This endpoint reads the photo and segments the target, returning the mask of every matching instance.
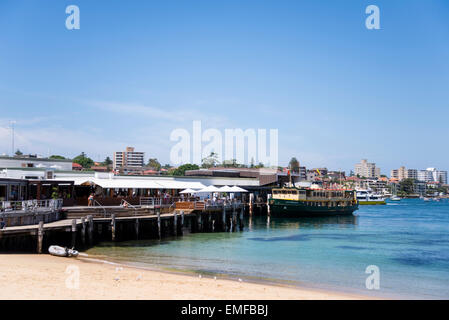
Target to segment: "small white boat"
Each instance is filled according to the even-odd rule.
[[[77,257],[79,254],[77,250],[66,248],[68,247],[62,247],[54,245],[51,245],[48,250],[51,255],[63,257]]]
[[[431,201],[431,199],[426,197],[425,196],[423,200],[426,201]]]
[[[392,201],[401,201],[401,198],[397,196],[393,196],[389,198],[391,202]]]

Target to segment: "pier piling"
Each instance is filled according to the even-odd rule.
[[[76,244],[76,238],[77,232],[76,219],[73,219],[71,225],[72,239],[71,243],[71,247],[74,248]]]
[[[140,239],[139,238],[139,220],[137,217],[135,220],[135,228],[136,240]]]
[[[87,217],[88,223],[88,231],[89,245],[93,245],[93,226],[94,228],[93,221],[93,217],[92,215],[88,215]]]
[[[173,218],[173,235],[176,236],[178,235],[177,222],[177,215],[176,211],[174,211]]]
[[[82,245],[85,246],[86,244],[86,222],[84,217],[82,217],[81,220],[82,227],[81,231],[81,235]]]
[[[116,239],[116,227],[115,214],[111,214],[111,230],[112,234],[111,237],[112,241],[115,241]]]
[[[158,235],[159,239],[161,239],[161,224],[160,209],[158,209],[157,212],[157,219]]]
[[[40,255],[42,253],[43,239],[44,232],[43,228],[44,222],[42,221],[39,222],[38,231],[38,236],[37,247],[37,251]]]

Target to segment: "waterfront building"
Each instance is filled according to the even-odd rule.
[[[380,168],[376,167],[376,163],[368,163],[366,159],[362,159],[361,162],[355,165],[355,175],[356,175],[360,177],[371,178],[379,178],[380,176]]]
[[[127,147],[125,151],[119,152],[114,152],[113,163],[113,169],[120,172],[127,174],[127,173],[138,172],[142,171],[144,166],[144,152],[139,152],[135,151],[134,147]]]
[[[418,172],[418,176],[417,180],[419,181],[428,182],[434,181],[433,180],[432,172],[427,170],[419,170]]]
[[[447,184],[447,171],[444,171],[438,170],[435,168],[427,168],[426,170],[430,172],[432,176],[432,181],[435,182],[443,184]]]
[[[0,169],[17,168],[32,168],[62,170],[72,170],[72,160],[68,159],[58,159],[40,158],[36,155],[28,155],[26,156],[16,156],[12,157],[6,156],[0,156]]]
[[[390,178],[394,178],[399,180],[397,181],[401,181],[405,179],[410,179],[417,180],[418,178],[418,170],[414,169],[406,169],[406,167],[405,166],[401,166],[399,169],[395,169],[391,170]]]

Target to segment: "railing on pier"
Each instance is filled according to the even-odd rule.
[[[39,212],[39,213],[47,211],[50,212],[54,212],[61,209],[63,203],[63,199],[59,199],[39,200],[33,199],[35,200],[11,201],[0,201],[0,214],[21,213],[34,213]]]
[[[165,206],[171,207],[174,204],[179,202],[188,201],[194,201],[195,199],[196,198],[178,197],[140,197],[140,206],[143,207],[149,207],[151,208]]]
[[[104,216],[104,217],[108,217],[106,216],[108,215],[105,207],[99,202],[95,199],[93,201],[93,205],[94,207],[98,206],[99,207],[103,210]]]
[[[198,210],[200,211],[222,209],[223,207],[227,208],[231,208],[234,206],[239,209],[242,205],[242,202],[238,201],[234,201],[216,200],[217,201],[208,200],[206,201],[184,201],[176,202],[175,205],[176,210]]]
[[[137,213],[137,208],[133,205],[131,204],[127,201],[123,199],[122,200],[120,206],[122,206],[124,208],[128,208],[130,207],[134,209],[134,215],[138,214]]]

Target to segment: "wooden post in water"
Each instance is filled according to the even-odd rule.
[[[254,195],[255,194],[251,193],[249,195],[249,210],[251,216],[253,212],[253,199]]]
[[[177,236],[178,235],[177,222],[177,213],[175,209],[173,219],[174,219],[173,224],[173,232],[174,236]]]
[[[157,220],[158,232],[158,236],[160,240],[161,238],[161,224],[160,209],[158,209],[157,212]]]
[[[135,228],[136,238],[138,241],[139,237],[139,220],[137,217],[135,220]]]
[[[223,207],[222,218],[222,231],[226,231],[226,206],[224,203]]]
[[[267,205],[266,203],[267,207],[267,215],[269,216],[271,215],[271,211],[269,203],[270,197],[271,199],[271,194],[267,194]]]
[[[183,235],[184,231],[184,211],[181,211],[181,231],[180,229],[181,235]]]
[[[116,240],[116,224],[115,215],[113,212],[111,215],[111,240],[114,241]]]
[[[184,211],[181,211],[181,227],[184,227]]]
[[[243,219],[243,207],[241,207],[239,211],[239,223],[240,231],[243,231],[244,226]]]
[[[232,231],[234,232],[236,228],[237,224],[237,218],[236,205],[235,202],[233,206],[232,219]]]
[[[88,223],[88,231],[89,245],[93,245],[93,217],[92,215],[88,215],[87,217]]]
[[[43,227],[44,224],[43,221],[40,221],[39,223],[37,237],[37,253],[40,254],[42,253],[43,239],[44,232]]]
[[[82,245],[85,246],[86,244],[86,222],[84,217],[82,217],[81,220],[82,225],[81,234]]]
[[[198,230],[199,232],[203,231],[202,224],[202,220],[201,213],[200,211],[197,215],[197,220]]]
[[[71,247],[74,248],[76,244],[76,234],[77,232],[76,219],[73,219],[72,221],[71,228],[72,236]]]

